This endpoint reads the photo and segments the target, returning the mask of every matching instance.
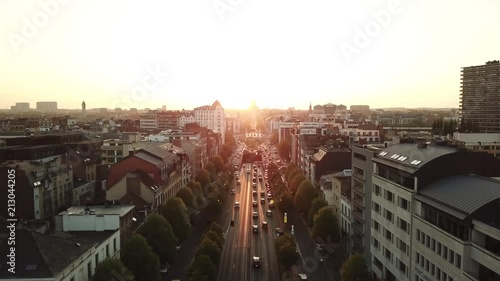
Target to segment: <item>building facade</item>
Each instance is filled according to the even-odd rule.
[[[496,61],[489,61],[482,65],[477,66],[463,67],[461,71],[460,119],[463,124],[477,124],[481,133],[500,133],[500,63],[497,59]]]

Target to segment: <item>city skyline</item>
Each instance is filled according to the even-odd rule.
[[[145,108],[190,109],[219,100],[224,108],[246,109],[254,99],[260,108],[288,108],[307,109],[309,105],[332,103],[345,105],[366,104],[373,108],[408,107],[458,108],[461,68],[498,59],[499,39],[493,36],[498,18],[495,13],[500,7],[498,1],[483,1],[480,6],[463,1],[434,3],[403,1],[364,1],[362,7],[354,3],[333,3],[322,1],[313,5],[303,5],[281,1],[262,5],[249,1],[239,1],[239,5],[228,6],[226,1],[210,1],[204,4],[163,2],[155,1],[144,3],[110,1],[103,3],[95,1],[78,2],[48,1],[0,2],[0,15],[5,19],[0,25],[4,39],[0,43],[0,58],[3,63],[0,73],[0,109],[8,109],[17,102],[29,102],[32,109],[38,101],[58,101],[58,108],[79,109],[84,99],[88,108]],[[452,3],[454,11],[443,16]]]

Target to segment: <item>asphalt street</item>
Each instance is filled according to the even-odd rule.
[[[274,248],[273,243],[276,236],[275,228],[279,226],[279,216],[276,215],[276,209],[272,209],[273,214],[272,218],[265,215],[269,205],[269,200],[265,199],[265,203],[262,205],[260,201],[261,197],[260,192],[265,190],[264,181],[257,181],[257,188],[252,188],[253,170],[253,166],[246,164],[240,171],[240,178],[241,184],[235,188],[236,192],[235,197],[233,202],[239,202],[241,206],[239,210],[233,208],[229,217],[234,220],[234,226],[227,225],[228,229],[224,247],[219,280],[224,281],[231,281],[236,280],[247,281],[280,280],[278,270],[278,265]],[[261,268],[252,268],[252,262],[254,256],[260,257],[261,263]],[[268,221],[268,229],[262,229],[262,221]],[[252,231],[253,224],[258,226],[258,234]],[[252,212],[258,212],[258,219],[252,218]],[[250,174],[246,172],[246,167],[251,167]],[[263,171],[259,168],[257,173],[261,175]],[[257,201],[257,206],[253,206],[253,201]],[[253,195],[253,191],[257,192],[256,196]]]

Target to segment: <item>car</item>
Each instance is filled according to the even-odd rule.
[[[260,202],[261,204],[265,204],[265,199],[263,198],[261,198]]]
[[[252,195],[253,193],[253,196],[257,196],[257,191],[253,191]]]
[[[260,192],[261,197],[265,197],[265,192],[263,191]]]
[[[272,211],[271,210],[267,210],[266,212],[266,216],[268,217],[272,217]]]
[[[262,227],[263,229],[267,229],[268,228],[268,224],[267,221],[263,221],[262,223]]]
[[[270,199],[268,200],[272,199],[272,194],[269,192],[267,195],[267,199]]]
[[[302,273],[298,274],[301,281],[308,280],[307,275]]]
[[[253,225],[252,229],[254,233],[258,233],[259,230],[258,225]]]
[[[233,218],[230,222],[230,226],[234,226],[234,221]]]
[[[241,182],[238,178],[237,183],[238,186],[239,184],[240,186]]]
[[[269,208],[272,209],[274,208],[274,204],[275,204],[274,200],[270,200],[269,204]]]
[[[260,268],[261,264],[260,257],[256,256],[254,256],[252,260],[252,266],[255,268]]]
[[[252,217],[255,219],[259,218],[258,217],[258,213],[257,212],[253,212]]]
[[[232,189],[231,191],[231,195],[234,195],[235,193],[235,189]]]
[[[256,188],[257,186],[258,185],[254,182],[252,185],[253,188]]]
[[[253,201],[252,204],[253,206],[257,206],[258,205],[257,201]]]
[[[281,236],[285,234],[283,230],[280,228],[276,228],[276,232],[277,236]]]
[[[240,203],[239,202],[235,202],[234,208],[237,209],[241,208],[240,207]]]

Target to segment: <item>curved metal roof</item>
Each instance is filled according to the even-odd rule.
[[[441,146],[428,145],[424,148],[419,148],[417,144],[413,143],[405,143],[387,147],[377,154],[374,159],[383,159],[392,162],[400,164],[405,164],[417,168],[417,169],[427,163],[441,156],[457,152],[457,150],[453,148]]]
[[[474,175],[455,175],[437,181],[423,188],[414,198],[428,204],[460,219],[464,219],[485,205],[493,201],[500,199],[500,181],[489,178],[482,177]]]

